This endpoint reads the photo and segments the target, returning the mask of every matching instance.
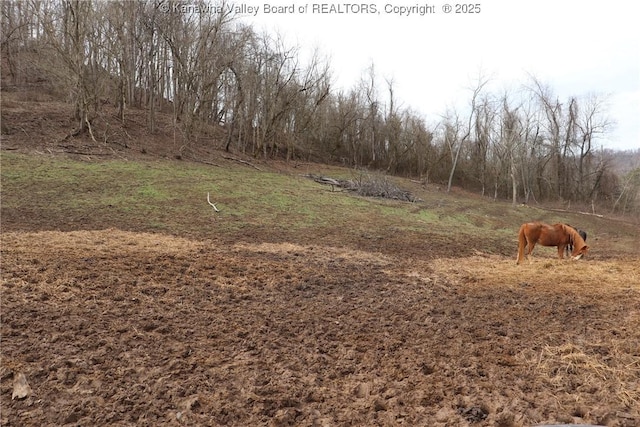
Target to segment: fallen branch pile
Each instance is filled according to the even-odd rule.
[[[356,193],[358,195],[368,197],[388,198],[389,199],[413,202],[417,202],[419,200],[409,192],[399,188],[385,177],[376,177],[369,175],[362,175],[356,180],[347,180],[328,177],[312,174],[311,173],[303,176],[312,179],[320,184],[331,185],[333,191],[337,188]]]

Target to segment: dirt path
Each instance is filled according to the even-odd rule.
[[[2,352],[1,381],[2,425],[231,425],[316,426],[371,425],[446,426],[523,426],[546,422],[580,422],[619,426],[640,426],[640,266],[627,260],[574,264],[543,258],[517,268],[513,259],[478,254],[470,257],[422,259],[375,252],[285,243],[238,243],[232,246],[167,236],[111,230],[102,231],[7,233],[2,238]],[[24,373],[32,391],[28,397],[11,399],[17,373]]]

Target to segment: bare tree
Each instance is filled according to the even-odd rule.
[[[633,169],[627,173],[622,178],[622,183],[618,191],[619,193],[611,209],[611,213],[619,211],[623,214],[635,211],[637,217],[640,210],[638,204],[640,197],[640,167]]]
[[[399,168],[399,164],[403,155],[406,150],[402,146],[402,119],[398,113],[398,109],[394,95],[394,83],[393,79],[385,79],[389,96],[388,106],[384,124],[384,143],[388,154],[387,169],[388,172],[397,173]]]
[[[550,88],[544,85],[533,76],[533,90],[541,106],[546,118],[545,126],[549,152],[548,158],[552,167],[548,172],[552,194],[555,198],[560,198],[567,194],[567,187],[562,185],[566,180],[565,165],[564,161],[569,147],[570,136],[574,122],[573,111],[574,106],[572,101],[570,101],[568,120],[566,122],[563,113],[563,107],[558,98],[554,100],[554,96]],[[563,132],[565,136],[563,139]]]
[[[486,77],[480,76],[477,81],[476,86],[472,89],[472,94],[470,102],[470,111],[466,126],[462,128],[456,115],[455,126],[457,131],[452,135],[456,135],[460,132],[462,135],[459,139],[459,141],[449,139],[448,143],[452,156],[452,163],[447,186],[447,193],[451,189],[453,177],[456,169],[461,150],[464,145],[468,140],[472,132],[472,126],[474,119],[478,113],[477,109],[478,101],[480,94],[489,81]]]
[[[47,37],[47,43],[56,51],[61,67],[52,66],[51,70],[58,73],[59,77],[64,78],[71,93],[75,109],[75,115],[79,128],[74,135],[88,131],[91,137],[95,141],[91,125],[99,107],[100,89],[100,83],[104,82],[105,74],[97,59],[100,55],[100,40],[95,37],[95,27],[94,10],[90,1],[68,0],[60,3],[60,7],[43,13],[42,19],[44,32]],[[56,24],[59,19],[63,24]]]
[[[494,100],[488,94],[484,94],[478,103],[477,109],[474,120],[474,124],[475,142],[472,149],[472,167],[476,169],[477,179],[481,187],[481,194],[485,195],[487,180],[487,173],[489,157],[491,148],[494,143],[494,131],[497,113]]]
[[[501,123],[501,142],[507,154],[509,162],[509,172],[511,180],[512,196],[512,203],[514,207],[517,204],[518,176],[517,164],[518,160],[517,152],[523,142],[522,133],[522,125],[519,113],[519,107],[513,107],[509,105],[508,97],[505,93],[502,100]]]
[[[381,153],[380,146],[380,125],[381,119],[380,115],[381,109],[380,101],[377,88],[377,78],[375,70],[375,66],[372,62],[367,69],[360,83],[360,89],[364,95],[364,107],[366,112],[362,122],[361,128],[360,145],[362,151],[360,154],[360,164],[372,167],[378,166]]]
[[[595,95],[591,95],[583,101],[582,108],[578,112],[576,122],[577,133],[576,140],[579,149],[578,162],[577,193],[583,197],[591,198],[599,181],[591,179],[594,173],[593,168],[602,170],[603,164],[599,167],[593,164],[593,152],[595,140],[601,135],[607,132],[611,126],[611,122],[605,114],[605,100]]]

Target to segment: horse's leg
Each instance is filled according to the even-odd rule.
[[[559,259],[564,259],[564,257],[565,245],[560,244],[559,246],[558,244],[558,255]]]
[[[534,249],[536,243],[533,241],[527,240],[528,245],[527,258],[530,262],[531,264],[532,260],[532,253]]]
[[[518,247],[517,264],[521,263],[524,257],[525,253],[525,248],[527,240],[526,239],[525,229],[525,225],[521,226],[521,227],[519,231],[518,238]]]

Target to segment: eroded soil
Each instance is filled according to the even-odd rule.
[[[388,426],[525,426],[548,422],[569,422],[624,426],[640,426],[640,268],[638,260],[599,260],[577,264],[542,256],[517,268],[514,258],[481,254],[456,258],[442,255],[426,258],[399,253],[286,243],[204,241],[112,229],[96,231],[5,232],[2,245],[2,310],[1,423],[8,426],[77,425],[159,425]],[[27,397],[12,399],[15,378],[23,372],[32,391]]]

